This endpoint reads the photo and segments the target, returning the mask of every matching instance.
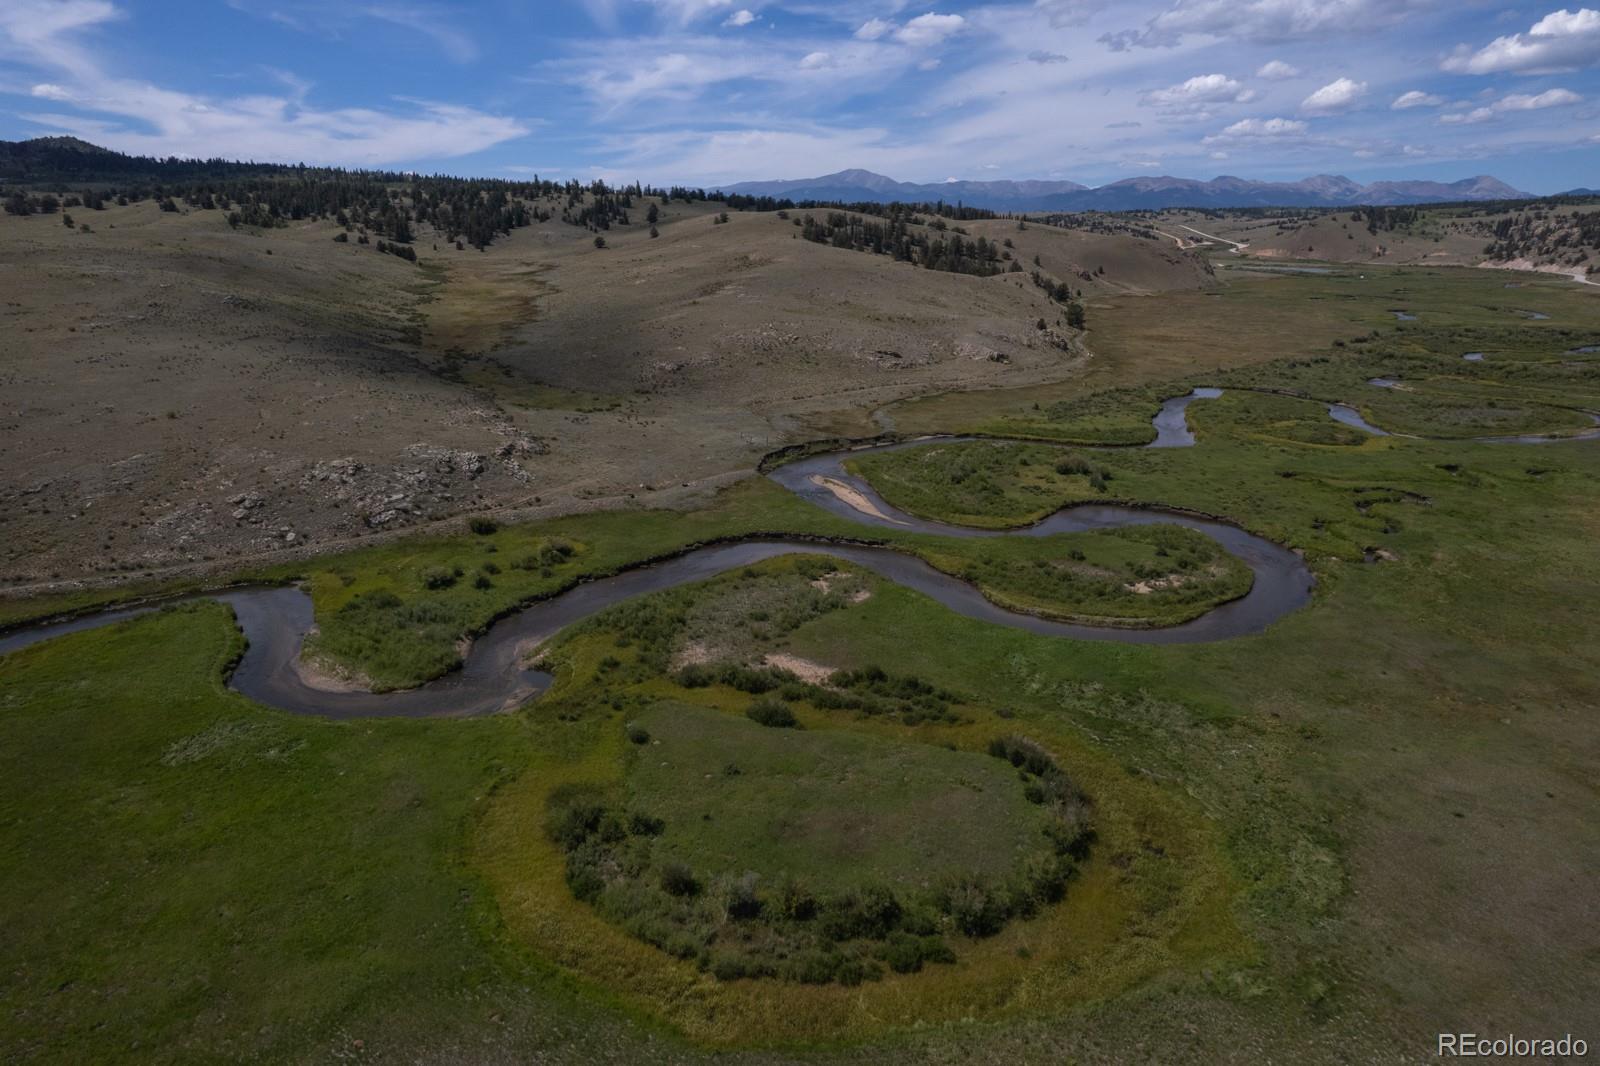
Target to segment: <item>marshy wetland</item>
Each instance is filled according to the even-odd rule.
[[[889,408],[895,424],[935,438],[818,445],[685,511],[643,507],[439,532],[233,571],[231,591],[136,587],[118,595],[196,593],[145,613],[0,636],[4,840],[16,875],[6,883],[9,1047],[132,1062],[158,1044],[185,1058],[367,1055],[569,1061],[1101,1061],[1141,1041],[1152,1058],[1371,1060],[1446,1019],[1515,1010],[1520,1029],[1567,1024],[1592,1001],[1593,932],[1579,885],[1600,860],[1592,781],[1600,749],[1594,554],[1600,449],[1588,432],[1600,405],[1592,296],[1530,286],[1548,320],[1504,314],[1500,275],[1394,273],[1356,292],[1364,319],[1306,350],[1051,396],[990,392]],[[1239,282],[1267,315],[1301,301],[1317,316],[1346,279],[1335,271]],[[82,595],[6,603],[14,624],[93,607]],[[1114,348],[1119,311],[1094,307]]]

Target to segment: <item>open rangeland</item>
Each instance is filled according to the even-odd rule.
[[[1567,280],[1462,268],[1304,264],[1311,272],[1260,273],[1234,255],[996,218],[959,224],[1067,286],[1059,300],[1021,269],[979,278],[801,237],[808,211],[730,211],[674,199],[654,222],[593,232],[545,219],[474,251],[420,231],[416,264],[334,236],[331,221],[232,229],[214,212],[107,206],[86,234],[36,216],[0,220],[8,293],[0,528],[10,593],[0,604],[0,906],[0,1056],[10,1061],[816,1062],[1422,1061],[1441,1032],[1495,1025],[1559,1035],[1592,1019],[1599,945],[1590,880],[1600,861],[1599,596],[1600,293]],[[198,595],[67,633],[26,624],[147,594]],[[251,582],[219,602],[204,586]]]
[[[4,821],[17,875],[6,884],[10,1056],[136,1058],[158,1044],[186,1058],[404,1054],[425,1059],[694,1060],[713,1050],[761,1061],[1109,1061],[1137,1043],[1153,1058],[1347,1060],[1424,1053],[1438,1027],[1489,1015],[1549,1029],[1582,1017],[1593,995],[1584,872],[1600,861],[1591,779],[1596,769],[1592,539],[1600,456],[1593,443],[1480,444],[1468,432],[1572,432],[1567,406],[1588,404],[1595,365],[1579,353],[1585,307],[1554,291],[1549,323],[1462,312],[1429,326],[1429,301],[1408,300],[1420,320],[1205,378],[1225,391],[1189,406],[1193,448],[1090,448],[1046,442],[941,442],[868,456],[853,467],[898,513],[1004,528],[1076,502],[1152,504],[1220,515],[1303,553],[1317,583],[1311,602],[1256,636],[1188,645],[1077,642],[969,619],[836,556],[826,546],[622,602],[528,651],[555,682],[518,712],[479,719],[331,722],[268,710],[223,687],[239,643],[226,610],[202,602],[43,643],[0,659],[6,718]],[[1028,608],[1169,604],[1191,574],[1227,597],[1230,568],[1206,543],[1108,533],[954,539],[829,515],[761,477],[732,484],[698,510],[599,513],[391,543],[256,568],[261,579],[305,578],[317,612],[319,661],[375,682],[412,685],[451,665],[459,639],[520,602],[700,541],[781,532],[889,543]],[[1355,403],[1387,437],[1339,425],[1326,415],[1332,401]],[[1112,393],[1093,410],[1147,422],[1149,406]],[[1366,382],[1382,373],[1414,386],[1403,394]]]
[[[1061,309],[1022,272],[985,278],[927,270],[800,239],[801,212],[734,212],[725,225],[705,202],[659,204],[659,225],[612,226],[599,249],[588,230],[549,218],[475,251],[420,227],[417,264],[348,241],[332,220],[303,220],[272,228],[230,227],[219,210],[164,211],[151,199],[91,212],[89,232],[60,225],[57,216],[0,216],[0,265],[8,355],[0,373],[5,398],[0,451],[0,582],[31,591],[173,573],[222,572],[243,562],[329,548],[485,509],[535,516],[669,499],[703,500],[775,447],[833,433],[870,434],[877,407],[924,392],[1042,383],[1080,374],[1092,357],[1058,321]],[[1204,258],[1139,241],[1010,224],[1017,264],[1034,257],[1087,293],[1200,289],[1214,284]]]

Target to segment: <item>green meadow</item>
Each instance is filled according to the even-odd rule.
[[[7,1061],[1011,1062],[1228,1060],[1359,1061],[1429,1053],[1434,1032],[1504,1022],[1521,1031],[1567,1032],[1592,1011],[1597,941],[1586,887],[1599,863],[1600,682],[1600,442],[1494,445],[1462,439],[1490,432],[1570,432],[1600,400],[1583,299],[1548,286],[1503,291],[1497,274],[1374,270],[1239,285],[1267,318],[1298,305],[1330,336],[1302,352],[1103,394],[969,407],[984,429],[1033,439],[934,444],[852,460],[887,501],[915,514],[1001,531],[1077,502],[1153,504],[1220,516],[1303,553],[1318,582],[1311,604],[1253,637],[1181,647],[1069,641],[976,622],[815,549],[612,607],[538,649],[554,686],[516,711],[479,719],[324,721],[257,706],[224,686],[242,641],[225,606],[200,602],[42,644],[0,658],[1,1052]],[[316,661],[385,688],[417,684],[454,666],[458,642],[506,612],[582,580],[718,539],[770,533],[871,540],[911,552],[1019,610],[1147,625],[1187,618],[1243,591],[1249,573],[1197,535],[1161,527],[1047,537],[942,538],[857,526],[751,477],[697,513],[632,510],[392,543],[240,577],[305,582],[317,609]],[[1157,402],[1199,382],[1229,390],[1189,407],[1194,449],[1091,448],[1062,441],[1132,441]],[[1324,405],[1347,401],[1396,436],[1374,437],[1330,422]],[[84,604],[83,598],[7,609],[16,620]],[[1418,314],[1417,322],[1376,321],[1392,305]]]

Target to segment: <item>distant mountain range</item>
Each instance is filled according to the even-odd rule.
[[[1094,188],[1070,181],[956,181],[923,184],[902,182],[859,168],[808,179],[744,182],[721,187],[723,192],[821,202],[953,202],[999,211],[1118,211],[1167,208],[1330,207],[1524,199],[1537,198],[1486,175],[1449,183],[1426,181],[1377,182],[1364,186],[1342,176],[1318,175],[1295,182],[1259,182],[1226,175],[1205,181],[1164,176],[1133,177]],[[0,141],[0,180],[28,183],[121,180],[187,180],[307,171],[303,166],[209,159],[156,159],[124,155],[73,137],[44,137],[20,142]],[[404,172],[364,171],[378,180],[407,180]],[[1561,196],[1593,196],[1593,190],[1578,189]]]
[[[1179,207],[1208,208],[1267,207],[1330,207],[1535,198],[1494,178],[1482,176],[1449,183],[1429,181],[1388,181],[1362,185],[1342,176],[1318,175],[1295,182],[1260,182],[1225,175],[1206,181],[1163,176],[1130,178],[1093,188],[1069,181],[956,181],[926,184],[900,182],[866,170],[850,169],[816,178],[738,183],[722,187],[725,192],[805,201],[872,202],[960,202],[969,206],[1005,211],[1117,211]]]

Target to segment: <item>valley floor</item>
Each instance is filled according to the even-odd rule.
[[[778,305],[816,325],[828,294],[764,290],[775,274],[753,261],[729,266],[725,289],[668,292],[646,313],[588,293],[579,263],[525,277],[511,246],[474,268],[475,296],[453,306],[451,283],[428,293],[406,368],[366,362],[384,403],[343,395],[325,416],[249,408],[262,441],[421,437],[421,414],[464,389],[487,406],[424,441],[488,455],[483,470],[439,475],[437,523],[345,545],[363,506],[336,488],[309,545],[273,551],[195,529],[195,558],[139,556],[146,589],[163,583],[161,566],[212,563],[215,573],[300,583],[311,595],[320,665],[384,688],[447,674],[497,616],[695,544],[760,534],[818,538],[813,550],[609,606],[527,649],[554,682],[545,694],[500,715],[348,721],[283,714],[226,686],[243,641],[227,609],[209,601],[169,609],[0,656],[0,1056],[15,1062],[406,1060],[415,1062],[1414,1062],[1434,1058],[1440,1032],[1598,1039],[1594,870],[1600,867],[1600,444],[1491,444],[1474,437],[1574,432],[1600,406],[1600,296],[1551,278],[1505,289],[1504,274],[1421,268],[1224,278],[1154,298],[1105,288],[1088,298],[1089,331],[1074,351],[1030,349],[1033,292],[998,289],[988,339],[1008,363],[927,342],[928,360],[888,385],[831,382],[885,326],[873,309],[802,342],[724,348],[675,324],[677,304],[748,301],[756,331]],[[830,554],[826,538],[867,540],[912,553],[997,601],[1159,622],[1212,608],[1249,580],[1206,541],[1090,532],[1036,538],[936,536],[821,507],[748,470],[761,452],[812,437],[868,434],[882,411],[900,432],[983,433],[860,457],[844,467],[893,510],[994,532],[1079,503],[1173,508],[1216,515],[1294,551],[1317,580],[1310,602],[1254,635],[1187,645],[1077,641],[971,619]],[[87,424],[91,400],[64,396],[47,409],[48,347],[4,368],[26,397],[5,428],[9,478],[27,433],[61,432],[40,450],[40,489],[7,488],[9,532],[41,545],[81,506],[65,427]],[[251,521],[292,468],[250,458],[176,509],[227,504],[264,538],[279,519]],[[215,416],[204,404],[162,414],[108,349],[102,387],[128,382],[128,399],[103,414],[110,455],[120,440]],[[66,544],[122,557],[144,474],[95,489],[93,535]],[[1130,448],[1165,398],[1215,386],[1187,412],[1195,444]],[[1069,870],[1060,896],[1024,901],[1017,869],[1044,832]],[[646,239],[616,242],[608,268],[638,287],[670,284]],[[86,605],[129,588],[12,597],[8,622]],[[540,316],[500,335],[516,286],[555,286],[536,297]],[[774,235],[743,255],[788,255],[780,219],[735,217]],[[707,217],[674,254],[723,256]],[[631,339],[677,340],[690,355],[635,359]],[[594,390],[596,380],[695,377],[639,392]],[[749,402],[705,409],[693,433],[696,396],[748,389]],[[245,379],[259,371],[242,338],[217,356]],[[512,521],[633,492],[632,506]],[[1332,403],[1392,432],[1378,436],[1327,417]],[[816,926],[785,877],[809,878]],[[1069,841],[1044,815],[1087,819]]]

